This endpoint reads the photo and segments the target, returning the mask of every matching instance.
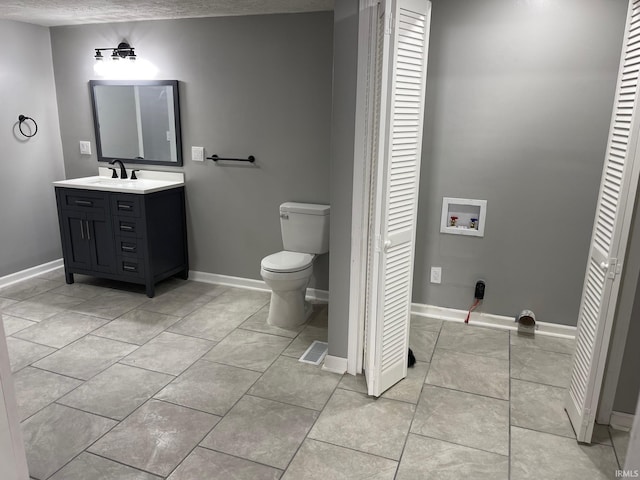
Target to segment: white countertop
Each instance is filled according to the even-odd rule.
[[[110,168],[99,167],[99,175],[53,182],[53,185],[63,187],[123,193],[144,194],[152,193],[177,187],[184,185],[184,174],[181,172],[169,172],[142,170],[136,172],[138,180],[112,178]],[[130,176],[130,170],[128,172]]]

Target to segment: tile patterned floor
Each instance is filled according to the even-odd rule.
[[[5,328],[32,479],[42,480],[88,480],[329,479],[467,479],[612,479],[624,454],[626,435],[599,426],[596,445],[578,445],[563,407],[574,342],[550,337],[529,338],[504,331],[413,317],[410,341],[418,362],[406,378],[378,399],[368,398],[363,377],[339,376],[296,360],[314,340],[326,340],[327,307],[318,304],[308,324],[290,331],[266,324],[269,297],[266,293],[171,279],[159,285],[155,299],[148,299],[140,287],[78,276],[76,284],[66,285],[59,270],[0,290],[0,310]]]

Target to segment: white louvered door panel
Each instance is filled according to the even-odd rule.
[[[382,63],[379,91],[380,95],[378,144],[374,151],[378,153],[376,175],[373,184],[373,232],[376,240],[369,271],[371,280],[367,298],[368,326],[366,374],[369,394],[377,396],[406,376],[410,313],[419,177],[420,169],[430,14],[430,2],[423,0],[394,0],[386,3],[383,26],[385,30],[378,47]]]
[[[380,141],[380,119],[382,103],[381,98],[383,64],[385,21],[385,6],[382,2],[378,7],[375,45],[374,92],[373,133],[372,137],[371,180],[378,178],[378,164]],[[375,235],[369,235],[368,244],[366,292],[365,297],[365,329],[364,356],[367,360],[369,355],[375,356],[375,349],[369,348],[370,320],[376,307],[368,300],[373,297],[374,279],[374,262],[379,261],[375,252]],[[376,189],[372,185],[369,192],[369,208],[368,231],[374,233],[375,225],[375,215]],[[368,384],[372,384],[374,379],[370,378],[374,370],[365,364],[364,373]]]
[[[621,262],[624,258],[628,241],[631,213],[633,209],[638,181],[639,161],[635,159],[638,136],[637,116],[640,66],[640,0],[634,0],[630,2],[611,125],[595,219],[578,320],[577,343],[566,407],[579,442],[590,443],[598,404],[620,283]]]

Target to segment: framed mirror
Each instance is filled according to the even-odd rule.
[[[152,164],[170,166],[183,166],[182,157],[178,87],[178,81],[172,80],[148,81],[124,81],[90,80],[90,85],[98,161],[107,162],[117,159],[127,163]]]

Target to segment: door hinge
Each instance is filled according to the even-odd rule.
[[[618,265],[617,259],[616,258],[612,258],[608,261],[609,265],[607,273],[607,277],[611,279],[614,279],[616,275],[620,274],[621,270],[621,265]]]
[[[390,35],[393,31],[393,13],[389,12],[386,17],[385,28],[385,35]]]
[[[380,252],[382,247],[381,244],[381,236],[380,234],[376,234],[375,237],[375,247],[374,247],[376,252]]]

